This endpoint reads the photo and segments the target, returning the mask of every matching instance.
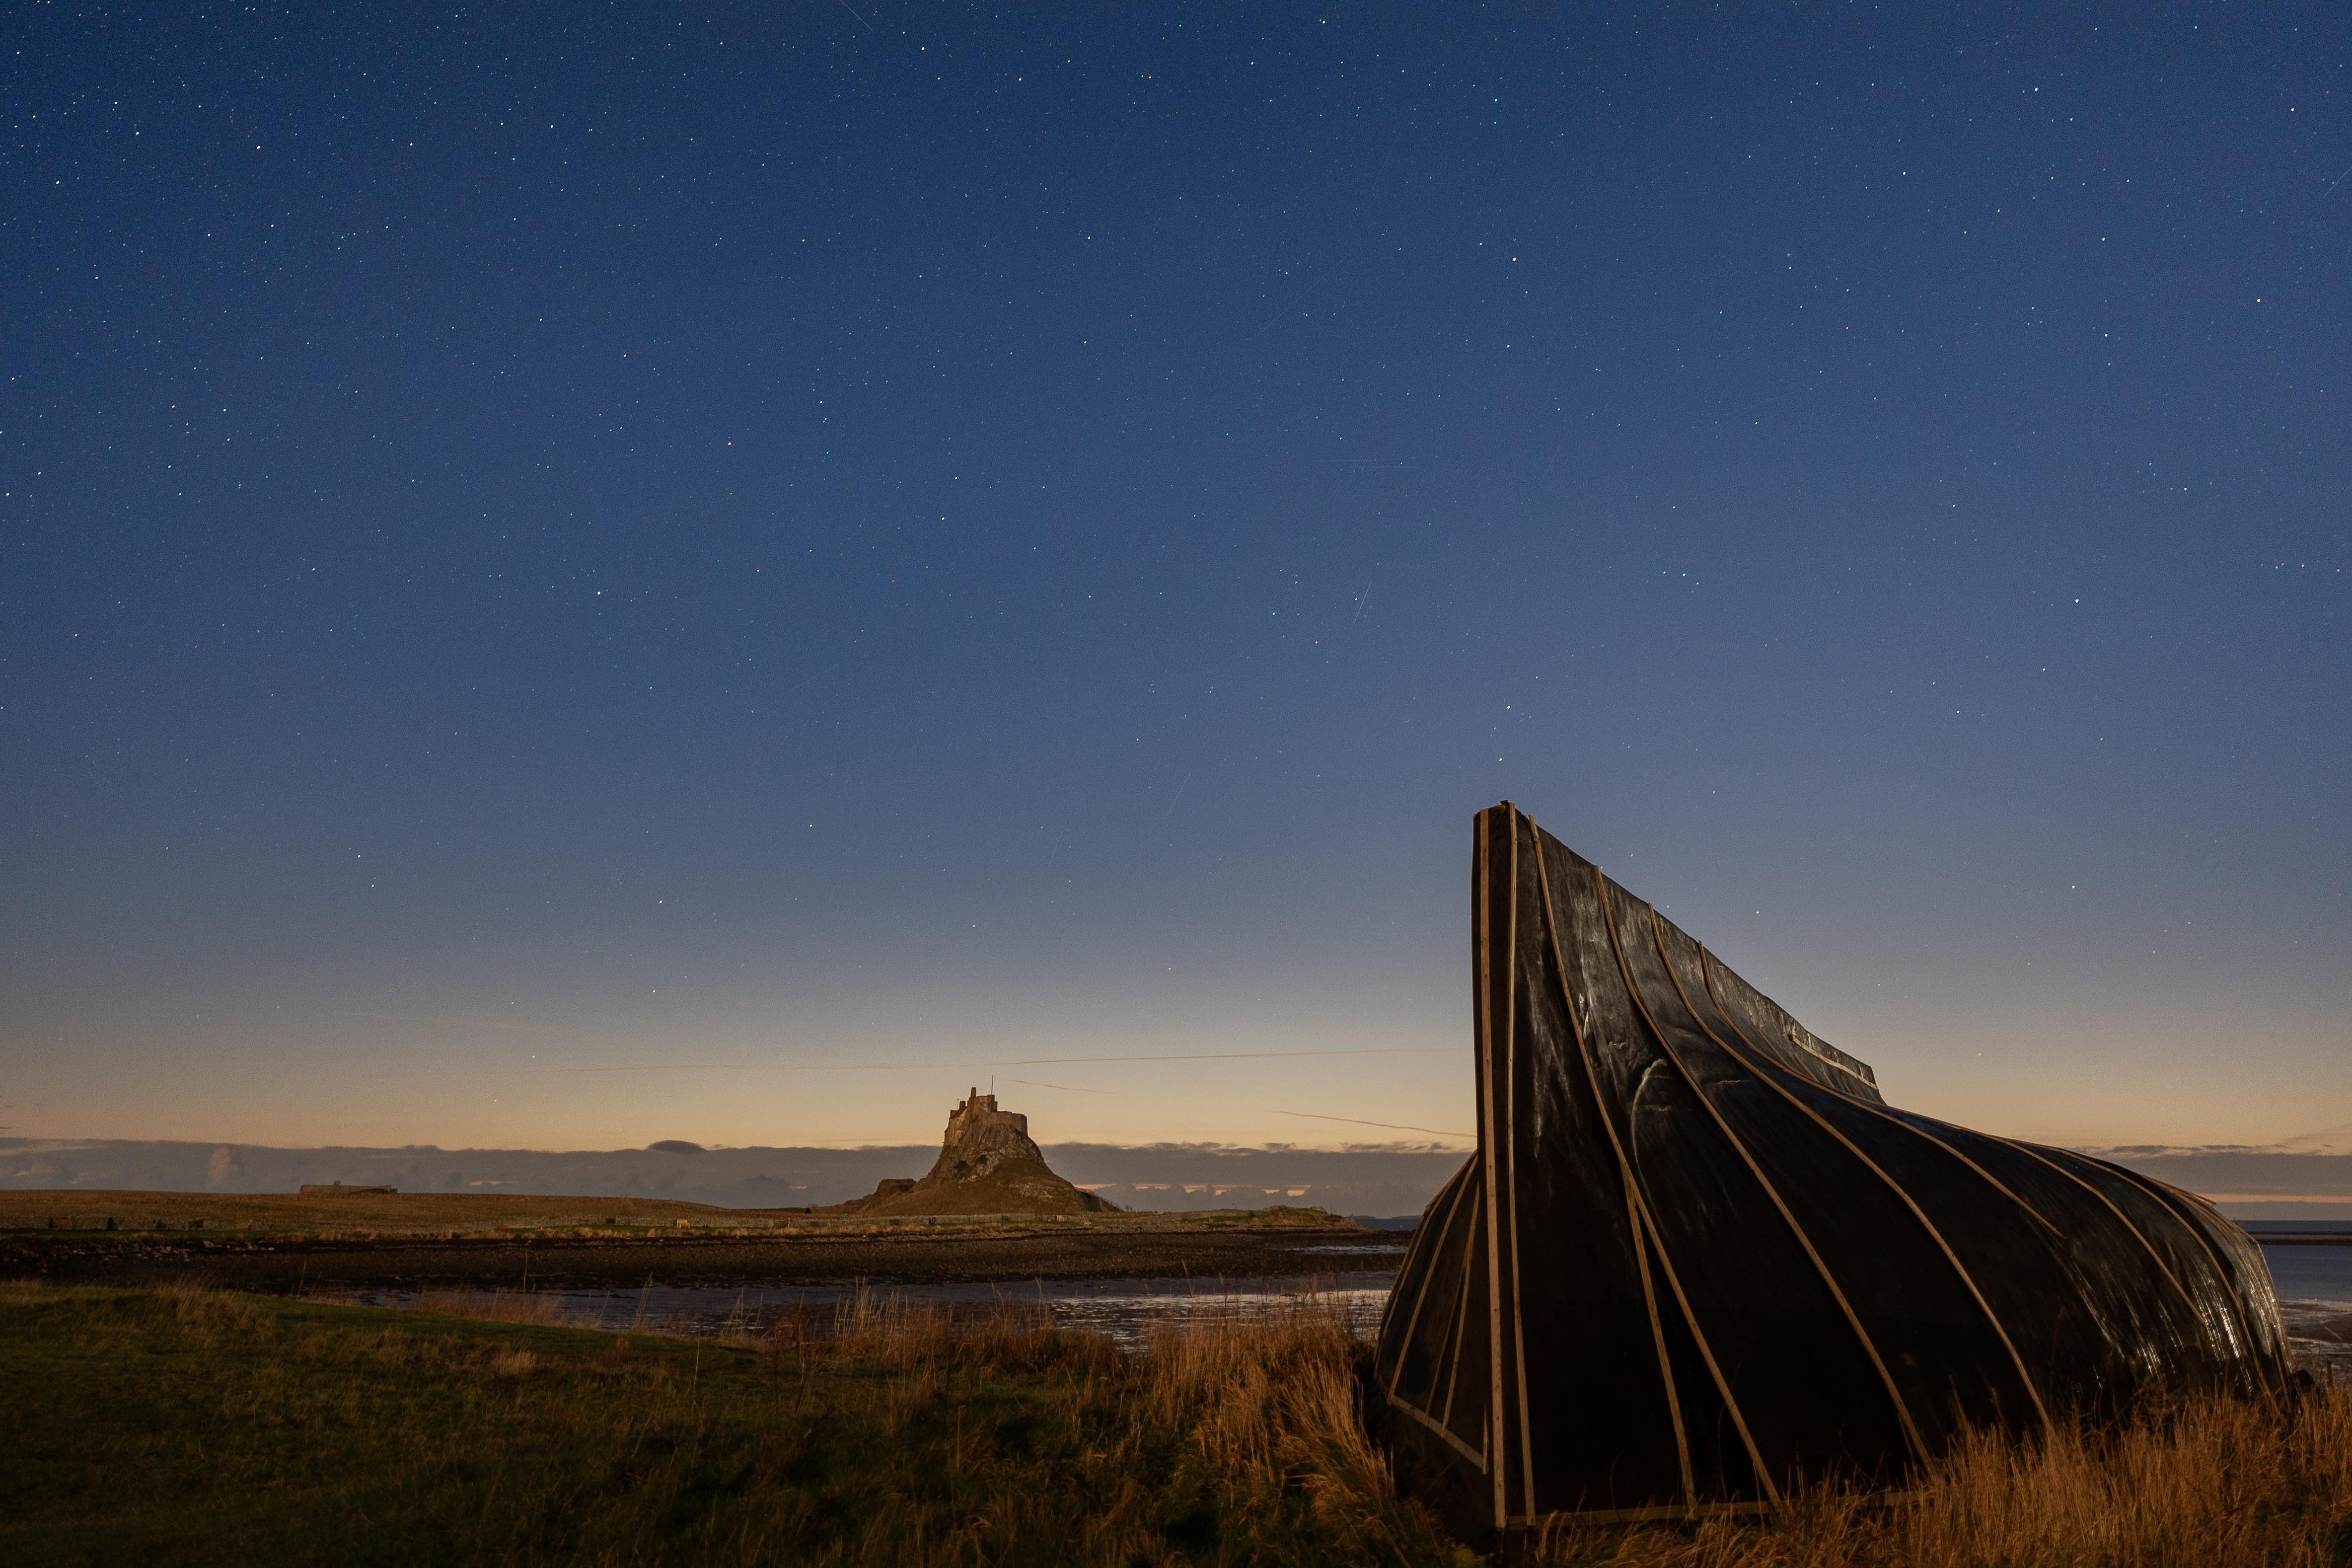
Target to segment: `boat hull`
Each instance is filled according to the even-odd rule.
[[[1820,1040],[1693,940],[1506,802],[1477,817],[1473,880],[1478,1149],[1423,1215],[1383,1321],[1374,1372],[1395,1427],[1496,1528],[1528,1527],[1562,1515],[1628,1520],[1769,1509],[1808,1480],[1893,1486],[1972,1425],[2030,1430],[2069,1416],[2112,1417],[2149,1394],[2210,1386],[2276,1394],[2291,1375],[2277,1303],[2257,1247],[2203,1199],[2089,1156],[1973,1132],[1886,1105],[1868,1067]]]

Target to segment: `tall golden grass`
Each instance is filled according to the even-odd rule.
[[[1182,1430],[1213,1483],[1225,1517],[1225,1538],[1250,1562],[1261,1543],[1271,1556],[1289,1498],[1302,1497],[1316,1533],[1340,1553],[1333,1561],[1398,1563],[1445,1561],[1453,1552],[1438,1520],[1422,1504],[1399,1495],[1390,1461],[1368,1434],[1362,1416],[1364,1352],[1343,1311],[1308,1297],[1276,1312],[1171,1322],[1151,1337],[1133,1416],[1139,1430]]]
[[[818,1353],[889,1370],[883,1396],[885,1428],[897,1433],[953,1401],[977,1374],[1081,1373],[1087,1384],[1080,1404],[1097,1440],[1078,1459],[1100,1498],[1081,1536],[1067,1542],[1067,1561],[1112,1563],[1268,1562],[1454,1563],[1458,1551],[1429,1510],[1399,1495],[1388,1459],[1368,1435],[1360,1408],[1364,1351],[1343,1310],[1308,1296],[1268,1312],[1174,1319],[1158,1328],[1142,1355],[1129,1355],[1103,1335],[1056,1326],[1048,1308],[1011,1303],[961,1310],[877,1291],[857,1292],[824,1315],[805,1312],[781,1319],[756,1342],[776,1357]],[[1037,1500],[1008,1495],[986,1511],[992,1548],[1009,1551],[1024,1534],[1024,1514],[1042,1527],[1051,1513]],[[1214,1527],[1195,1555],[1170,1548],[1167,1496],[1208,1494],[1192,1511]],[[976,1541],[971,1558],[944,1545],[938,1561],[988,1561]]]
[[[739,1331],[732,1343],[822,1345],[840,1354],[898,1369],[939,1368],[959,1364],[1024,1372],[1052,1364],[1073,1364],[1105,1375],[1122,1359],[1104,1337],[1057,1326],[1049,1307],[1015,1301],[965,1306],[928,1301],[908,1301],[898,1291],[862,1288],[829,1308],[803,1309],[779,1318],[762,1335]]]
[[[1631,1568],[2345,1568],[2352,1563],[2352,1383],[2321,1385],[2279,1406],[2216,1395],[2178,1402],[2119,1430],[2071,1426],[2031,1440],[1986,1430],[1969,1435],[1908,1492],[1881,1500],[1821,1488],[1799,1498],[1784,1516],[1763,1521],[1710,1521],[1688,1529],[1557,1527],[1528,1542],[1532,1558],[1549,1564],[1610,1564]]]

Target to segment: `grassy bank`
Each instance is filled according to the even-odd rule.
[[[1307,1312],[1254,1329],[1185,1334],[1144,1358],[1016,1314],[957,1324],[938,1314],[869,1308],[821,1342],[786,1329],[757,1343],[723,1344],[207,1292],[0,1287],[0,1385],[9,1388],[13,1434],[0,1448],[0,1562],[41,1563],[829,1563],[1444,1562],[1450,1553],[1425,1514],[1395,1500],[1353,1414],[1355,1348],[1329,1320]],[[509,1297],[496,1311],[531,1317]]]
[[[789,1322],[758,1340],[712,1343],[565,1328],[545,1299],[449,1295],[414,1313],[215,1292],[0,1286],[0,1379],[13,1420],[0,1453],[0,1562],[395,1563],[1462,1563],[1471,1559],[1416,1502],[1400,1498],[1356,1411],[1362,1351],[1317,1312],[1170,1333],[1139,1357],[1018,1312],[961,1321],[872,1299],[840,1320]],[[2264,1563],[2352,1566],[2352,1389],[2333,1389],[2280,1414],[2231,1404],[2198,1405],[2122,1435],[1972,1445],[1906,1498],[1875,1502],[1832,1492],[1768,1522],[1559,1533],[1528,1544],[1539,1561],[1681,1568]]]

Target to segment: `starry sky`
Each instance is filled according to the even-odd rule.
[[[1046,1142],[1440,1142],[1468,1128],[1470,816],[1506,797],[1682,925],[1919,1110],[2064,1142],[2262,1143],[2352,1119],[2352,846],[2347,843],[2352,16],[2339,5],[950,8],[791,0],[706,7],[23,8],[0,80],[0,1130],[15,1135],[521,1146],[924,1142],[967,1085],[993,1083]]]

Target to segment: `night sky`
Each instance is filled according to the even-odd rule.
[[[19,1135],[583,1147],[928,1140],[968,1084],[994,1085],[1045,1141],[1409,1142],[1470,1127],[1470,816],[1506,797],[1694,934],[1915,1107],[2003,1132],[2078,1142],[2264,1142],[2352,1119],[2350,730],[2352,14],[2340,5],[1373,9],[1167,6],[996,12],[828,0],[729,8],[16,9],[0,150],[0,1131]]]

